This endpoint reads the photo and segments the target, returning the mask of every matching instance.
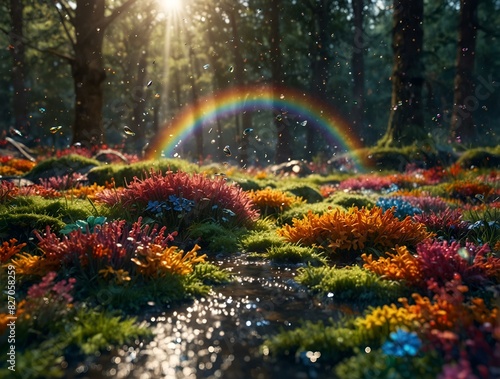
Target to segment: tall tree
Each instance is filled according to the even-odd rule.
[[[391,108],[388,126],[385,135],[377,142],[381,146],[393,146],[397,147],[410,145],[422,139],[425,134],[423,123],[422,89],[424,80],[423,76],[424,70],[422,57],[423,41],[423,0],[393,0],[392,48],[393,52],[392,91]]]
[[[353,103],[351,120],[357,130],[362,129],[364,120],[364,79],[365,75],[364,60],[364,52],[365,48],[364,33],[363,16],[364,0],[352,0],[353,20],[354,31],[353,40],[352,65],[353,85]]]
[[[478,108],[478,99],[474,96],[475,86],[473,76],[475,60],[476,46],[476,39],[478,26],[477,15],[477,9],[479,0],[461,0],[458,31],[458,43],[456,61],[456,72],[454,84],[454,92],[453,109],[450,128],[453,136],[460,139],[463,143],[470,143],[474,141],[477,135],[476,127],[471,113]]]
[[[23,41],[23,2],[19,0],[10,0],[10,17],[11,21],[10,44],[9,49],[11,53],[13,64],[11,75],[13,90],[12,108],[14,117],[15,127],[24,132],[28,132],[28,107],[25,80],[26,73],[25,62],[25,47]]]
[[[319,99],[325,100],[327,96],[327,89],[330,76],[329,65],[330,67],[329,42],[329,23],[331,0],[308,1],[305,4],[310,10],[313,16],[311,20],[313,25],[312,37],[310,41],[311,83],[311,92]],[[321,134],[315,124],[311,123],[308,127],[306,133],[307,143],[306,141],[307,149],[311,156],[315,156],[318,152],[321,138]]]
[[[106,4],[106,0],[76,0],[76,3],[68,0],[56,0],[52,3],[59,14],[61,23],[63,26],[72,49],[72,55],[59,54],[67,59],[71,66],[75,95],[75,117],[73,125],[73,143],[80,143],[88,146],[105,142],[103,123],[102,118],[103,96],[102,84],[105,78],[104,64],[102,51],[104,34],[107,27],[122,13],[132,6],[138,0],[127,0],[120,5],[112,9]]]
[[[283,68],[281,46],[280,18],[281,12],[281,0],[272,0],[269,2],[268,17],[270,28],[270,43],[271,83],[275,92],[283,83]],[[290,129],[286,127],[279,109],[275,108],[273,111],[274,116],[274,122],[277,133],[277,137],[275,162],[280,163],[288,161],[291,157],[292,150],[291,147],[291,136]]]

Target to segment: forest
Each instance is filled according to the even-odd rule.
[[[305,1],[127,0],[27,1],[3,0],[0,24],[2,46],[0,65],[0,129],[3,136],[13,137],[27,146],[51,146],[58,149],[74,146],[109,146],[140,155],[162,134],[166,135],[184,110],[228,90],[234,90],[233,109],[202,120],[202,125],[184,133],[186,139],[165,153],[199,162],[232,159],[239,164],[267,165],[294,159],[325,161],[342,151],[343,140],[328,139],[318,117],[326,111],[352,140],[343,146],[375,146],[397,147],[416,145],[460,153],[472,147],[498,145],[500,48],[498,26],[500,22],[500,2],[495,0],[471,1],[362,1],[309,0]],[[294,108],[280,103],[280,92],[291,89],[309,98],[318,108],[306,118]],[[266,91],[270,93],[266,104],[255,102]],[[233,150],[230,158],[223,152],[226,145]]]
[[[500,43],[500,0],[0,0],[0,287],[0,378],[41,379],[75,378],[326,379],[500,379]]]

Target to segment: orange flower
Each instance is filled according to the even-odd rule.
[[[187,275],[193,271],[193,266],[197,263],[205,261],[206,255],[198,256],[197,251],[201,249],[197,244],[193,249],[185,254],[183,250],[178,250],[178,247],[172,246],[164,249],[159,245],[151,244],[146,247],[142,247],[138,248],[138,257],[130,259],[138,266],[138,271],[142,276],[156,278],[164,276],[169,273],[183,275]]]
[[[381,257],[376,260],[374,260],[372,255],[362,254],[361,257],[365,263],[363,267],[381,276],[385,279],[392,280],[405,280],[412,284],[418,285],[423,282],[418,259],[409,252],[406,246],[396,246],[394,250],[397,251],[394,253],[386,252],[387,257]]]
[[[37,255],[33,255],[26,253],[21,253],[9,263],[14,266],[17,275],[28,275],[43,276],[47,274],[48,272],[57,270],[60,266],[60,263],[54,260],[50,259]]]
[[[17,244],[17,239],[13,238],[8,241],[4,241],[0,247],[0,261],[1,263],[5,263],[12,257],[20,252],[22,248],[26,247],[26,243]]]

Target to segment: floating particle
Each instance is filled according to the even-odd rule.
[[[153,82],[151,80],[147,83],[147,87],[150,87],[151,86]]]
[[[300,125],[302,126],[306,126],[308,122],[309,121],[305,120],[301,122]]]
[[[49,129],[52,134],[54,134],[58,132],[58,131],[62,129],[62,126],[60,125],[58,126],[51,127],[50,129]]]
[[[82,146],[82,144],[80,142],[76,142],[72,145],[77,148],[83,147]]]
[[[160,98],[160,94],[158,93],[157,93],[153,96],[157,99]]]
[[[154,65],[155,64],[155,60],[153,60],[152,64]]]
[[[136,133],[131,129],[127,126],[124,126],[123,130],[125,134],[131,136],[135,136]]]
[[[276,121],[277,119],[280,123],[283,119],[283,118],[282,114],[278,114],[276,117]]]
[[[226,145],[223,150],[224,154],[229,157],[230,155],[231,157],[231,151],[229,145]]]
[[[212,144],[215,144],[216,143],[215,139],[213,139],[209,142]]]
[[[9,131],[12,136],[15,136],[22,137],[23,135],[19,130],[12,127],[11,128],[10,126]]]
[[[47,110],[43,107],[40,107],[39,110],[40,113],[45,113],[46,111]]]
[[[231,74],[234,70],[234,67],[232,66],[230,66],[228,70]]]
[[[208,132],[210,134],[212,132],[213,128],[210,128]]]
[[[209,64],[205,64],[203,67],[203,69],[207,70],[208,68],[209,70],[210,66]]]
[[[243,135],[246,136],[254,131],[253,130],[252,128],[247,128],[243,131]]]
[[[469,252],[468,252],[467,248],[463,247],[457,251],[457,252],[460,257],[465,260],[469,260],[470,256]]]
[[[482,194],[476,194],[475,197],[476,198],[481,201],[484,201],[484,195]]]

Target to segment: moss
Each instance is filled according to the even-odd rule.
[[[275,231],[261,232],[255,232],[255,231],[246,235],[240,239],[240,247],[244,250],[251,252],[259,252],[263,253],[268,249],[274,246],[279,246],[285,243],[284,239],[278,236]]]
[[[102,206],[96,206],[87,200],[79,199],[75,199],[67,200],[63,198],[47,199],[37,196],[19,196],[12,200],[8,208],[6,207],[0,208],[0,212],[6,212],[14,214],[36,214],[45,215],[57,218],[66,223],[74,222],[79,219],[85,219],[90,215],[95,214],[97,209],[105,211]]]
[[[313,265],[322,265],[326,264],[326,257],[320,254],[317,249],[310,247],[304,247],[288,243],[280,246],[272,246],[265,252],[264,256],[276,262],[293,263],[309,263]]]
[[[405,288],[401,286],[398,282],[380,279],[377,275],[369,271],[356,266],[344,267],[346,268],[326,267],[309,267],[300,269],[296,278],[297,282],[305,285],[313,291],[323,294],[332,293],[335,300],[346,301],[355,301],[362,304],[364,303],[372,305],[380,302],[384,303],[395,301],[406,292]]]
[[[35,230],[44,231],[47,225],[50,226],[52,232],[56,233],[63,228],[65,224],[57,218],[51,216],[32,213],[15,213],[13,214],[7,213],[1,215],[0,228],[0,239],[15,238],[20,242],[28,242],[33,236],[32,232]]]
[[[326,202],[318,202],[320,203],[309,204],[307,203],[295,206],[284,212],[282,214],[279,220],[279,224],[291,224],[293,218],[302,218],[310,211],[316,214],[322,214],[331,210],[334,208],[337,208],[337,206]]]
[[[359,150],[359,154],[363,159],[365,166],[379,170],[392,170],[401,172],[404,171],[409,163],[415,164],[420,167],[427,167],[434,166],[440,163],[437,151],[430,147],[419,147],[412,145],[413,146],[397,147],[382,147],[378,146],[362,149]]]
[[[462,168],[498,168],[500,165],[500,147],[498,146],[494,148],[480,148],[470,149],[464,152],[460,157],[457,162]]]
[[[127,183],[132,181],[134,177],[143,178],[148,177],[151,170],[164,172],[171,171],[198,172],[198,166],[195,165],[183,160],[177,159],[163,159],[161,160],[142,161],[128,165],[120,164],[112,164],[93,168],[87,175],[90,183],[96,183],[99,185],[104,185],[114,180],[117,186],[125,186]]]
[[[281,190],[288,192],[294,195],[303,199],[308,203],[315,203],[323,201],[323,197],[318,190],[310,186],[306,185],[294,184],[296,185],[291,185],[280,187]]]
[[[332,194],[328,201],[329,202],[347,209],[354,206],[360,208],[372,208],[376,202],[368,197],[360,194],[351,193],[347,193],[338,191]]]
[[[205,250],[218,253],[218,252],[233,253],[238,250],[238,238],[242,231],[235,229],[228,229],[219,224],[213,223],[200,223],[191,225],[188,229],[188,237],[194,240],[199,240],[198,244]]]
[[[57,176],[69,175],[75,172],[85,172],[94,167],[100,166],[100,162],[94,159],[92,159],[75,154],[71,154],[58,158],[50,158],[40,162],[31,170],[25,175],[25,178],[34,181],[38,180],[40,178],[47,178]]]

